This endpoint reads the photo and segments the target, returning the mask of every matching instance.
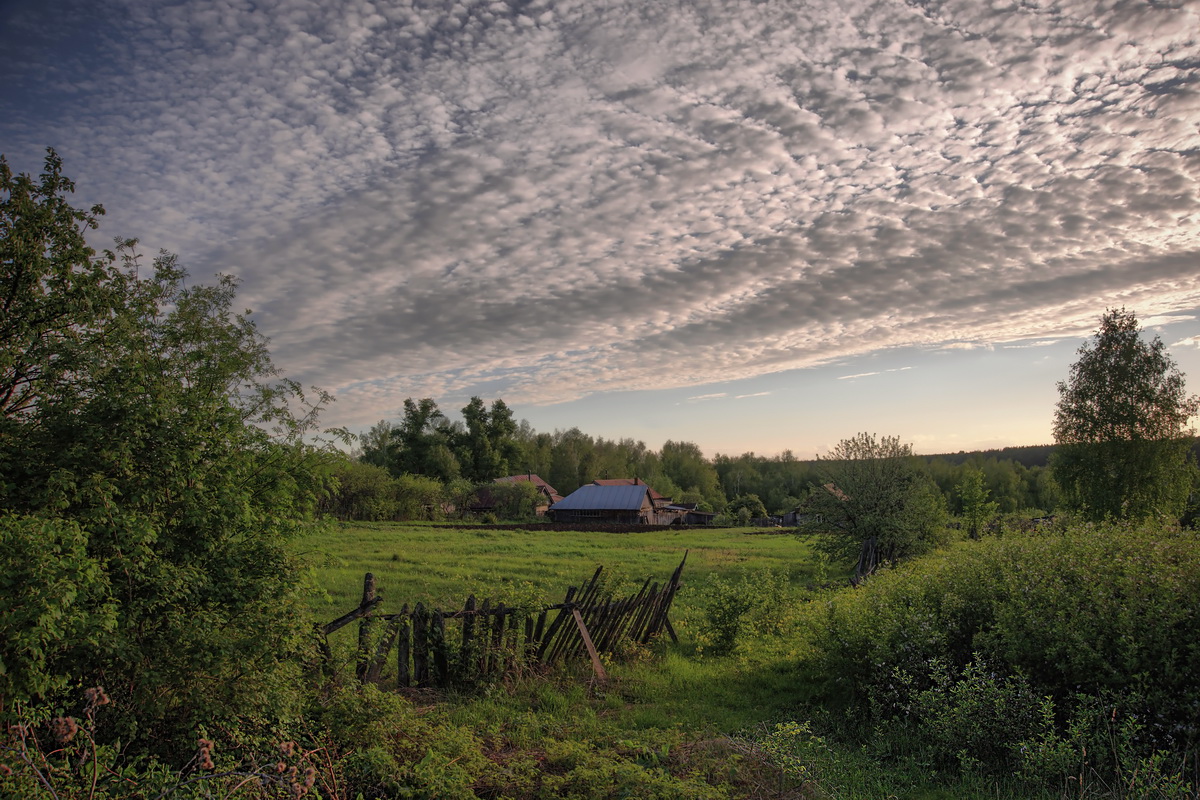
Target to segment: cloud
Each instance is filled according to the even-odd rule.
[[[903,367],[899,368],[896,368],[871,372],[861,373],[837,377],[837,380],[851,380],[865,377],[869,377],[891,373],[911,370],[913,367]]]
[[[1200,336],[1193,336],[1174,342],[1169,346],[1173,348],[1193,348],[1200,349]]]
[[[1200,108],[1192,88],[1200,75],[1196,7],[1140,3],[922,7],[897,1],[644,3],[621,0],[396,5],[366,1],[165,4],[128,0],[112,15],[90,15],[86,48],[74,46],[84,26],[56,33],[51,12],[23,11],[0,45],[28,39],[0,94],[0,134],[11,162],[35,171],[42,146],[58,146],[86,202],[103,201],[110,211],[102,231],[177,250],[199,279],[217,270],[236,273],[283,370],[335,391],[339,422],[365,425],[392,412],[404,396],[466,397],[485,387],[514,404],[553,403],[598,392],[698,385],[825,363],[898,345],[943,348],[1062,337],[1094,329],[1099,307],[1124,304],[1149,320],[1200,305],[1200,175],[1195,168]]]
[[[977,350],[991,350],[995,348],[991,343],[981,342],[953,342],[942,345],[939,349],[943,351],[960,350],[970,351]]]
[[[722,392],[720,393],[713,393],[688,397],[686,402],[701,402],[709,400],[724,398],[728,396],[727,393]]]
[[[1042,340],[1029,342],[1025,342],[1018,344],[1006,344],[1002,345],[1003,349],[1028,349],[1046,347],[1057,344],[1059,340],[1055,339]]]
[[[760,392],[747,394],[736,395],[734,399],[741,399],[757,397],[768,396],[774,393],[770,391],[764,391]]]
[[[1143,328],[1155,328],[1183,322],[1190,322],[1197,318],[1193,315],[1170,315],[1164,314],[1142,319],[1140,322]]]

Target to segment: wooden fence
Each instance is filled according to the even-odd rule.
[[[373,574],[366,573],[362,598],[358,607],[321,628],[325,637],[357,620],[359,629],[356,671],[359,681],[378,683],[393,650],[396,654],[396,687],[462,686],[486,678],[518,673],[538,665],[550,665],[588,656],[598,680],[608,680],[599,654],[615,652],[623,642],[646,643],[663,632],[678,641],[668,616],[687,557],[687,553],[666,583],[646,581],[638,592],[618,600],[602,590],[602,566],[580,587],[569,587],[562,603],[535,610],[509,607],[485,599],[480,605],[472,594],[461,609],[448,612],[418,604],[410,610],[407,604],[397,613],[377,613],[380,601]]]

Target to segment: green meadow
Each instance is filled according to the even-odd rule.
[[[886,771],[851,749],[837,750],[815,735],[789,736],[774,745],[787,753],[771,753],[775,726],[795,724],[812,678],[797,668],[794,630],[797,610],[828,593],[829,583],[846,584],[845,568],[830,569],[811,541],[789,531],[764,533],[762,529],[691,529],[630,533],[496,529],[411,523],[350,523],[331,526],[296,542],[296,550],[310,567],[311,604],[318,619],[333,618],[358,604],[365,572],[374,573],[385,612],[419,601],[445,608],[460,606],[468,594],[532,606],[559,602],[569,585],[578,585],[602,565],[612,593],[634,590],[647,578],[663,581],[687,554],[682,586],[670,616],[681,638],[679,645],[664,643],[609,663],[610,683],[599,686],[584,663],[568,665],[551,675],[509,680],[471,693],[439,695],[422,712],[439,733],[462,729],[502,750],[523,752],[546,768],[561,750],[564,767],[619,784],[594,796],[651,797],[943,797],[944,783],[924,772]],[[714,655],[704,651],[705,608],[721,601],[709,591],[714,582],[755,593],[757,580],[769,577],[774,621],[767,636],[746,616],[747,632],[734,654]],[[354,625],[333,636],[334,651],[348,662],[356,635]],[[955,781],[954,797],[992,796]]]
[[[568,586],[577,586],[603,566],[608,589],[616,594],[639,587],[647,578],[664,581],[685,557],[684,586],[678,600],[680,613],[695,610],[689,599],[711,574],[731,579],[764,568],[786,577],[787,584],[798,589],[845,576],[841,573],[827,575],[810,543],[789,532],[763,533],[761,529],[716,528],[627,533],[537,530],[501,530],[466,525],[459,527],[415,523],[347,523],[329,526],[297,542],[296,551],[310,568],[314,590],[311,600],[314,611],[335,617],[359,604],[365,572],[374,573],[385,611],[397,611],[403,603],[421,602],[443,608],[460,607],[468,595],[530,606],[560,602]]]
[[[469,594],[530,606],[553,603],[603,565],[614,594],[637,588],[647,577],[664,581],[687,552],[684,580],[671,614],[681,642],[661,641],[608,660],[609,682],[598,683],[585,660],[542,674],[513,677],[457,693],[387,689],[353,696],[353,712],[374,719],[377,728],[421,726],[428,750],[418,764],[442,764],[441,770],[408,778],[430,791],[420,797],[529,797],[794,798],[939,800],[943,798],[1195,798],[1183,764],[1135,748],[1142,733],[1131,706],[1058,706],[1076,733],[1058,734],[1051,717],[1038,718],[1027,685],[967,671],[892,694],[891,681],[952,656],[953,638],[922,639],[921,630],[952,630],[994,615],[998,632],[1011,624],[1014,643],[1029,639],[1030,665],[1044,658],[1029,632],[1048,626],[1036,592],[1014,591],[1026,579],[1035,587],[1097,575],[1097,595],[1077,597],[1079,612],[1114,621],[1141,593],[1145,574],[1158,574],[1164,594],[1142,597],[1147,616],[1175,625],[1167,610],[1195,592],[1195,539],[1158,531],[1065,531],[1043,537],[961,542],[873,579],[867,589],[848,590],[846,569],[832,568],[807,537],[758,529],[706,529],[635,533],[514,530],[422,524],[347,524],[329,527],[295,543],[310,572],[310,602],[318,619],[332,619],[358,604],[364,572],[374,573],[387,612],[420,601],[444,608],[458,607]],[[354,625],[333,636],[335,658],[348,674],[356,635]],[[910,706],[919,717],[878,716],[864,729],[854,719],[883,703]],[[714,633],[723,618],[736,626],[736,642],[722,650]],[[1111,659],[1147,658],[1145,642],[1127,653],[1116,643]],[[964,745],[981,754],[996,749],[989,763],[966,760]],[[378,766],[380,797],[396,768]],[[1078,629],[1082,616],[1074,616],[1052,639]],[[1111,609],[1104,587],[1124,587]],[[733,615],[721,612],[747,598]]]

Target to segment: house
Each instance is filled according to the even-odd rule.
[[[608,485],[586,484],[551,507],[547,514],[556,522],[578,523],[583,522],[595,522],[621,524],[648,524],[654,515],[654,504],[646,485]]]
[[[502,477],[494,479],[495,483],[529,482],[537,488],[539,493],[538,514],[544,514],[549,507],[563,498],[552,486],[535,474],[527,472],[527,474]]]
[[[527,474],[508,476],[494,479],[492,483],[501,484],[527,482],[532,484],[538,489],[538,500],[535,510],[536,514],[540,516],[545,514],[549,508],[563,498],[552,486],[535,474]],[[471,504],[471,511],[478,514],[495,511],[496,499],[485,485],[477,491]]]
[[[688,515],[697,513],[685,506],[673,505],[670,499],[660,494],[639,478],[624,479],[600,479],[581,487],[566,498],[552,506],[548,513],[556,522],[596,522],[618,524],[647,524],[658,525],[689,524]]]

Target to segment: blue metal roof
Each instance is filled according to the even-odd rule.
[[[589,484],[581,487],[552,506],[551,510],[557,511],[572,510],[576,511],[595,510],[636,510],[642,508],[647,492],[647,485],[630,485],[600,486]]]

